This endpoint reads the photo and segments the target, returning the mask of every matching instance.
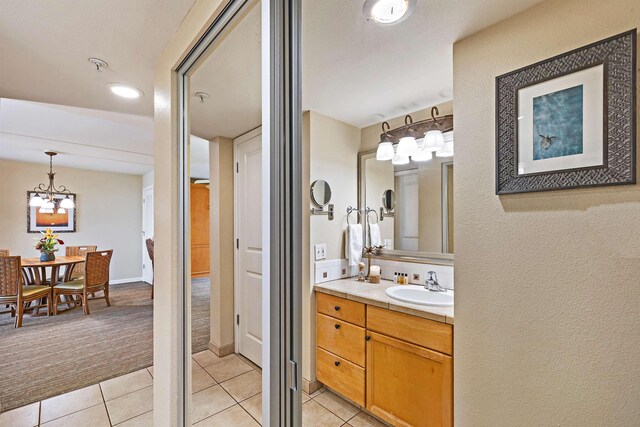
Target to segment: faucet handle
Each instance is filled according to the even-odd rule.
[[[437,273],[434,271],[431,271],[427,272],[427,280],[429,281],[433,281],[437,282]]]

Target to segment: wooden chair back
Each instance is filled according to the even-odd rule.
[[[152,266],[154,263],[154,240],[150,238],[149,238],[145,241],[148,254],[152,262]]]
[[[97,250],[97,246],[93,245],[87,245],[83,246],[66,246],[65,251],[65,256],[85,256],[89,252],[94,252]],[[80,278],[84,277],[85,271],[85,263],[79,263],[74,265],[70,278],[71,280]]]
[[[10,253],[8,249],[0,249],[0,257],[6,257],[10,256]]]
[[[5,296],[16,296],[20,293],[22,284],[21,265],[21,256],[4,256],[0,258],[0,297]]]
[[[112,255],[113,250],[105,250],[103,251],[87,252],[85,256],[85,274],[84,283],[86,288],[96,287],[108,284],[109,280],[109,272]]]

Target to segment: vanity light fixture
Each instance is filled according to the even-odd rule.
[[[429,128],[425,134],[423,145],[423,149],[437,152],[444,148],[444,139],[442,131],[440,130],[440,126],[435,116],[440,114],[438,108],[434,106],[431,110],[431,116],[433,121]]]
[[[442,150],[436,152],[436,157],[449,157],[454,155],[453,131],[443,133],[444,141],[444,146]]]
[[[416,0],[366,0],[363,9],[363,13],[367,20],[372,20],[378,24],[387,25],[396,24],[403,21],[409,17],[415,8]]]
[[[395,155],[394,151],[393,144],[389,135],[387,132],[390,128],[389,124],[385,120],[382,124],[383,135],[377,149],[376,154],[376,160],[382,161],[391,160],[393,159]]]
[[[400,138],[397,149],[397,154],[400,156],[404,156],[406,157],[414,155],[418,150],[418,145],[415,138],[412,134],[412,130],[410,126],[413,122],[413,118],[409,115],[405,115],[405,123],[406,129],[402,137]]]
[[[395,165],[404,165],[409,163],[409,156],[405,156],[397,154],[396,154],[392,160],[392,164]]]
[[[135,87],[119,83],[108,83],[107,85],[111,91],[113,93],[121,97],[129,99],[135,99],[141,97],[143,94],[143,92]]]
[[[433,158],[433,154],[431,151],[422,149],[418,151],[418,152],[411,156],[411,160],[418,162],[428,161],[432,159]]]

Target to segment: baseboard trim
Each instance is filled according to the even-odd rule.
[[[311,381],[308,380],[303,378],[302,384],[302,388],[304,392],[310,395],[314,393],[318,390],[324,387],[324,385],[316,379]]]
[[[235,351],[235,344],[233,343],[225,345],[220,347],[215,344],[211,342],[210,341],[208,346],[211,351],[219,357],[223,357],[234,353]]]
[[[109,281],[109,284],[113,285],[136,282],[140,282],[143,281],[143,277],[132,277],[134,278],[114,279],[116,280],[112,279]]]

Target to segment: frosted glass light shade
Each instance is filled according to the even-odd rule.
[[[382,161],[391,160],[394,158],[394,151],[392,142],[384,141],[386,142],[380,142],[377,149],[376,156],[376,160]]]
[[[39,212],[42,213],[53,213],[53,208],[50,208],[40,207]]]
[[[438,151],[442,149],[444,145],[444,138],[442,132],[438,130],[430,130],[425,133],[423,148],[432,151]]]
[[[447,132],[444,136],[444,140],[445,140],[444,144],[443,149],[437,152],[436,151],[436,156],[439,157],[449,157],[454,155],[454,149],[453,132]]]
[[[61,201],[60,206],[62,208],[69,209],[73,209],[75,206],[73,200],[69,199],[71,198],[66,197]]]
[[[67,211],[63,208],[61,207],[57,209],[57,213],[60,214],[65,214],[66,212]]]
[[[420,150],[412,156],[411,157],[412,160],[418,162],[428,161],[432,159],[433,157],[432,152],[428,150]]]
[[[418,151],[418,147],[415,137],[407,136],[400,139],[397,150],[397,154],[400,156],[410,156],[414,154]]]
[[[392,160],[392,164],[397,165],[401,165],[408,164],[409,162],[409,156],[404,156],[397,154],[396,154]]]
[[[34,207],[41,207],[44,202],[44,201],[39,195],[35,195],[37,196],[32,197],[29,202],[29,206]]]
[[[42,208],[49,209],[53,209],[55,206],[53,202],[54,201],[49,200],[45,200],[41,206]]]

